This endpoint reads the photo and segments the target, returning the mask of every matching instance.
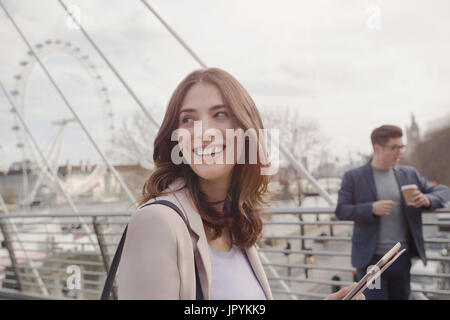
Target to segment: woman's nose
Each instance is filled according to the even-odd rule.
[[[214,129],[211,122],[206,118],[202,118],[199,122],[194,133],[195,134],[195,138],[198,138],[203,139],[204,137],[211,136],[211,129]]]
[[[200,141],[201,141],[203,137],[203,133],[205,130],[205,122],[202,118],[201,120],[195,121],[194,126],[194,139],[200,139]]]

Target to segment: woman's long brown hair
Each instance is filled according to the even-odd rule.
[[[240,127],[245,131],[251,127],[257,131],[263,128],[262,120],[254,102],[242,85],[230,74],[218,68],[209,68],[195,71],[188,75],[177,87],[170,100],[161,126],[154,142],[154,150],[153,157],[155,169],[143,187],[143,196],[140,202],[142,204],[153,198],[163,195],[163,191],[177,178],[182,177],[193,201],[197,208],[205,227],[213,231],[213,239],[219,237],[223,228],[230,228],[234,236],[234,244],[241,248],[248,248],[254,245],[262,235],[263,224],[260,214],[261,205],[267,203],[263,196],[268,190],[269,176],[261,174],[261,168],[267,167],[266,148],[265,142],[261,139],[257,142],[262,144],[262,149],[259,149],[256,164],[248,164],[249,142],[245,140],[245,164],[236,164],[233,170],[231,182],[225,202],[223,212],[219,212],[214,206],[217,202],[208,201],[206,194],[201,191],[198,177],[188,164],[183,163],[178,165],[174,164],[171,159],[171,152],[178,142],[171,140],[172,132],[178,128],[180,111],[184,97],[193,85],[200,82],[205,82],[215,85],[221,93],[225,104],[228,105],[238,122]]]

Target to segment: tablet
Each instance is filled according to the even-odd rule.
[[[379,277],[406,249],[399,251],[401,246],[400,242],[399,242],[390,250],[377,262],[357,284],[342,300],[353,300],[363,292],[368,286],[371,283]]]

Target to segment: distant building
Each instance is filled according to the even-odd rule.
[[[407,155],[410,155],[414,150],[420,141],[420,130],[418,125],[413,114],[411,116],[411,122],[410,126],[406,125],[406,130],[407,144],[408,148],[407,151]]]
[[[15,174],[23,174],[24,169],[26,168],[28,174],[31,170],[37,169],[38,167],[37,163],[33,161],[27,159],[24,161],[18,161],[14,162],[10,165],[6,174],[12,175]]]
[[[337,157],[335,162],[329,162],[322,161],[313,173],[313,176],[318,179],[323,178],[338,178],[342,177],[343,173],[343,168],[339,166]]]
[[[354,152],[353,156],[352,154],[349,150],[348,155],[348,162],[342,165],[342,171],[343,173],[352,169],[354,169],[364,165],[373,157],[373,153],[368,153],[368,154],[361,152]]]
[[[74,199],[88,199],[99,201],[113,199],[126,198],[126,194],[117,180],[105,164],[99,165],[90,165],[88,161],[80,162],[80,166],[68,164],[57,167],[56,172],[67,194]],[[66,201],[64,196],[59,191],[50,174],[48,174],[41,179],[39,170],[35,168],[33,162],[27,162],[25,167],[22,162],[15,162],[10,167],[7,173],[0,175],[0,192],[6,203],[24,203],[26,196],[30,200],[46,203],[61,203]],[[137,200],[141,196],[143,185],[150,175],[151,171],[142,167],[138,164],[133,165],[119,165],[113,166]],[[27,175],[23,174],[23,168],[27,168]]]

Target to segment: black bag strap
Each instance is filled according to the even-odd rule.
[[[107,300],[110,295],[122,253],[123,248],[126,236],[128,225],[127,225],[124,231],[118,246],[109,270],[101,296],[101,300]],[[169,201],[165,200],[156,200],[156,201],[143,205],[140,209],[153,204],[160,204],[165,205],[175,210],[185,223],[187,228],[189,229],[188,223],[185,217],[181,211],[176,205]],[[196,265],[195,254],[194,256],[194,260],[196,280],[196,300],[203,300],[203,295],[198,274],[197,263]]]

